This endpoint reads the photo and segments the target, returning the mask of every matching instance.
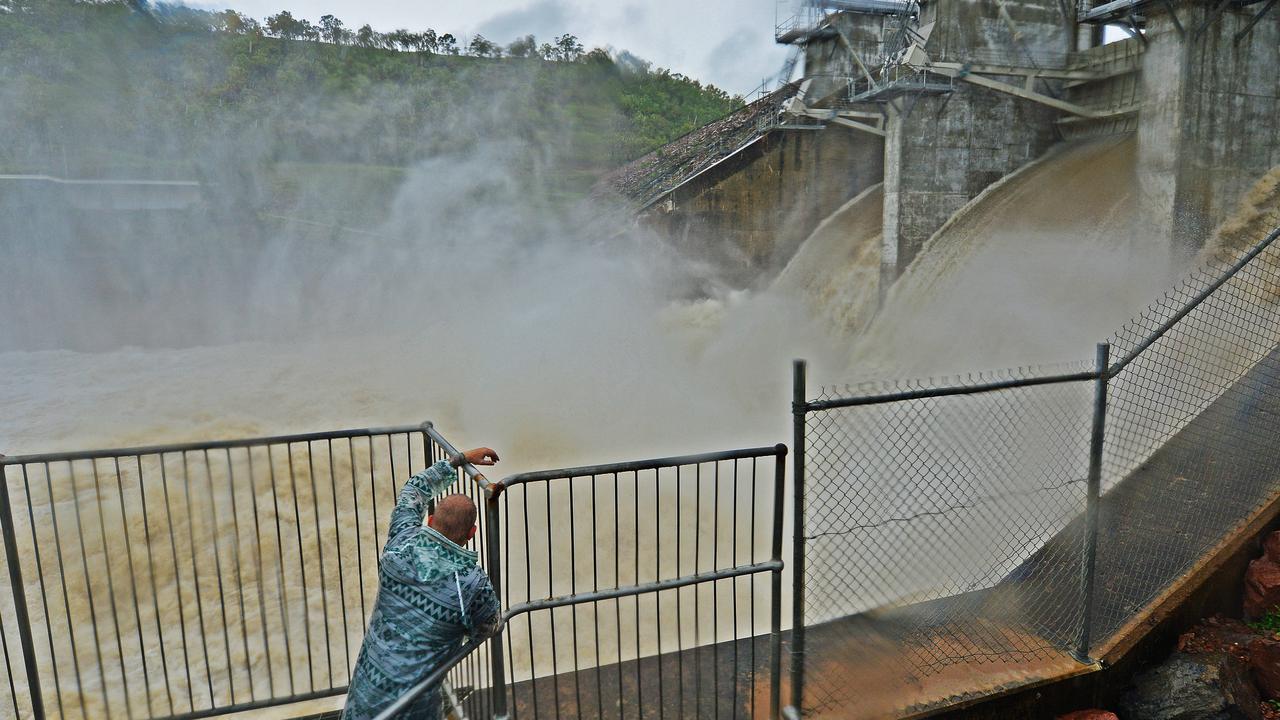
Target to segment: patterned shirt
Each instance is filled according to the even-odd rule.
[[[477,564],[477,553],[458,545],[423,523],[428,501],[439,496],[457,479],[457,472],[444,460],[411,477],[400,493],[392,513],[388,540],[381,557],[379,592],[349,688],[342,720],[369,720],[418,683],[461,646],[467,636],[488,636],[497,631],[501,618],[499,602],[484,571]],[[399,718],[436,720],[442,716],[440,689],[435,688],[421,695]]]

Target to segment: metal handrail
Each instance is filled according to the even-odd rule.
[[[472,464],[468,462],[463,464],[461,468],[466,475],[473,480],[492,497],[500,493],[502,489],[501,485],[492,482]],[[422,430],[445,451],[452,455],[457,455],[461,452],[439,433],[434,427],[433,423],[429,421],[420,426]]]
[[[432,423],[428,421],[417,425],[405,425],[304,433],[243,439],[177,443],[145,446],[113,448],[71,452],[56,452],[11,456],[0,456],[0,466],[80,460],[103,459],[139,455],[143,456],[193,451],[256,447],[270,445],[318,441],[382,435],[412,433],[425,431],[439,442],[443,439],[434,431]]]
[[[1280,226],[1269,233],[1267,237],[1235,262],[1212,283],[1206,287],[1176,313],[1135,347],[1120,360],[1110,366],[1107,372],[1109,377],[1114,377],[1136,358],[1173,328],[1184,318],[1233,277],[1244,267],[1280,237]]]
[[[505,488],[531,482],[572,478],[594,475],[633,472],[683,465],[691,465],[729,460],[755,458],[785,452],[785,445],[771,446],[669,457],[646,460],[583,466],[543,471],[526,472],[510,476],[500,482]]]
[[[779,559],[764,562],[713,572],[603,591],[589,592],[514,605],[504,613],[497,631],[492,635],[470,639],[432,671],[427,677],[409,689],[392,704],[377,714],[373,720],[389,720],[405,709],[424,693],[441,684],[448,673],[491,638],[500,636],[502,630],[517,616],[536,611],[583,604],[603,600],[634,596],[695,585],[701,583],[759,573],[781,571],[785,564]]]

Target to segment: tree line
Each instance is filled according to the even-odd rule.
[[[654,67],[624,50],[585,52],[576,36],[562,35],[548,44],[527,35],[499,50],[474,37],[465,48],[438,31],[376,33],[364,26],[351,29],[333,16],[312,24],[282,12],[257,21],[240,14],[134,0],[0,0],[0,117],[0,171],[100,176],[190,177],[193,163],[208,172],[226,172],[225,187],[253,186],[230,176],[243,172],[263,183],[276,183],[273,167],[289,163],[343,163],[380,173],[498,137],[537,150],[540,172],[567,195],[581,193],[601,174],[742,105],[742,99],[669,70]],[[493,61],[492,57],[537,59]]]
[[[262,23],[233,9],[213,14],[213,30],[243,35],[258,35],[289,40],[309,41],[366,48],[446,55],[465,55],[490,58],[535,58],[549,61],[572,62],[597,54],[607,58],[607,52],[598,48],[588,53],[575,34],[563,34],[555,37],[553,42],[538,42],[533,34],[518,38],[504,47],[477,33],[464,48],[455,35],[447,32],[439,33],[431,28],[418,32],[402,28],[379,33],[367,23],[353,30],[333,14],[324,15],[315,24],[286,10],[267,17]]]

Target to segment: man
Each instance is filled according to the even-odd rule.
[[[497,631],[501,618],[499,602],[485,573],[477,564],[477,552],[465,548],[476,532],[477,507],[465,495],[447,495],[437,500],[434,513],[422,525],[428,502],[442,494],[457,478],[456,469],[466,464],[492,466],[499,460],[494,450],[481,447],[452,456],[411,477],[399,495],[392,514],[387,544],[383,550],[379,575],[379,593],[349,687],[342,720],[369,720],[432,672],[461,646],[465,636],[488,636]],[[440,688],[431,688],[397,717],[418,720],[438,720],[442,715]]]

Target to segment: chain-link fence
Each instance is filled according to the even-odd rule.
[[[951,383],[925,382],[820,389],[813,397],[805,389],[803,362],[796,365],[796,497],[796,605],[792,700],[808,714],[873,717],[909,715],[1080,671],[1134,639],[1144,619],[1171,593],[1188,582],[1245,527],[1273,515],[1280,486],[1280,450],[1268,441],[1280,423],[1280,247],[1273,247],[1279,229],[1249,249],[1225,250],[1100,347],[1093,363],[971,376]]]

